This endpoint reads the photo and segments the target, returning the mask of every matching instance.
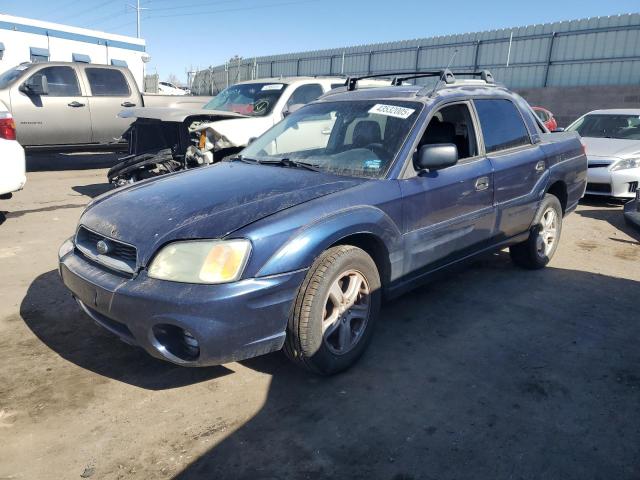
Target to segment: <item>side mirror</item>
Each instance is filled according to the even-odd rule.
[[[559,127],[555,129],[551,132],[554,133],[560,133],[565,131],[565,128],[564,128]]]
[[[40,96],[49,94],[47,77],[42,74],[37,73],[32,76],[21,86],[20,90],[27,94],[35,95]]]
[[[291,105],[283,111],[283,116],[285,117],[295,112],[304,106],[304,104],[293,104]]]
[[[247,145],[249,145],[254,142],[257,138],[258,137],[250,137],[248,140]]]
[[[415,161],[415,166],[417,170],[437,170],[449,167],[455,165],[459,158],[457,148],[455,144],[429,144],[427,145],[423,145],[418,152],[417,158]]]

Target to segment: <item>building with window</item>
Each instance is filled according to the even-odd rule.
[[[0,73],[24,62],[70,61],[121,66],[127,66],[133,74],[139,87],[143,89],[144,65],[149,59],[145,41],[141,39],[37,20],[0,14]]]

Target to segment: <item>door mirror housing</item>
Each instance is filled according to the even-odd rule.
[[[426,170],[433,171],[449,167],[455,165],[459,159],[457,147],[455,144],[450,144],[432,144],[424,145],[419,149],[417,157],[415,161],[415,166],[417,170]]]
[[[48,86],[48,82],[46,76],[42,74],[36,73],[29,78],[21,87],[20,90],[27,94],[40,96],[43,95],[48,95],[49,91]]]
[[[283,116],[285,117],[295,112],[304,106],[304,104],[293,104],[289,106],[283,111]]]

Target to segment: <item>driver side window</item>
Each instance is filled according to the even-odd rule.
[[[53,97],[69,97],[80,96],[81,94],[76,73],[73,68],[64,66],[56,66],[41,69],[32,76],[46,76],[48,87],[48,96]]]
[[[457,147],[459,161],[474,157],[478,155],[478,151],[477,138],[471,114],[468,105],[462,103],[443,107],[432,117],[418,145],[416,152],[418,152],[422,146],[432,144],[453,144]]]
[[[321,84],[308,84],[300,86],[294,91],[289,99],[286,104],[287,108],[297,104],[305,105],[317,99],[324,93]]]

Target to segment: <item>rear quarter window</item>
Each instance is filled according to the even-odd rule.
[[[87,68],[85,70],[90,87],[92,96],[130,96],[130,91],[129,86],[125,77],[120,70],[100,68]]]
[[[531,143],[528,132],[521,115],[516,107],[511,101],[504,99],[482,99],[474,101],[480,122],[485,145],[486,152],[490,153],[520,146],[527,145]]]

